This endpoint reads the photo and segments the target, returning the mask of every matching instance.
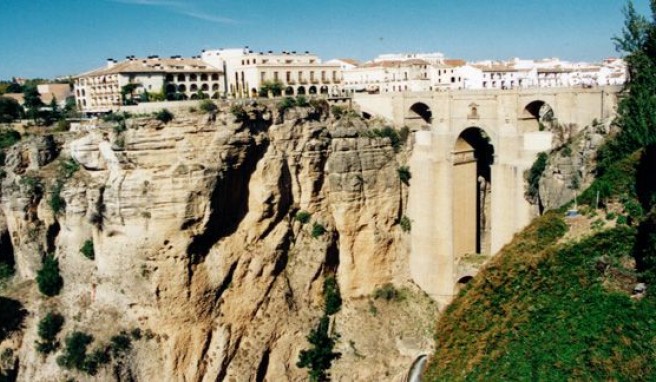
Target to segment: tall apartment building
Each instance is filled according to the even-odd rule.
[[[256,97],[262,85],[266,82],[280,82],[282,86],[284,95],[311,95],[315,94],[338,95],[342,94],[342,70],[339,62],[323,63],[318,56],[310,53],[284,52],[279,53],[269,52],[254,52],[246,48],[241,49],[223,49],[202,51],[201,56],[202,60],[214,66],[225,69],[226,75],[226,87],[229,96],[238,98],[249,97]]]
[[[183,58],[179,56],[174,56],[170,58],[160,58],[156,56],[151,56],[145,59],[141,59],[130,56],[120,63],[112,59],[108,59],[106,67],[98,69],[79,75],[75,78],[74,93],[78,107],[82,112],[91,113],[104,113],[114,110],[123,104],[125,95],[121,94],[124,85],[133,84],[135,89],[129,97],[136,101],[146,93],[163,93],[165,98],[171,100],[182,100],[200,98],[210,98],[217,99],[224,93],[223,82],[223,71],[197,58]]]

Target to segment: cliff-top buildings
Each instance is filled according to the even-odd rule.
[[[81,111],[89,113],[102,113],[115,110],[122,105],[155,100],[183,100],[207,98],[249,98],[261,96],[343,96],[358,92],[378,93],[443,91],[488,89],[499,90],[539,87],[588,87],[624,84],[627,75],[625,62],[620,59],[608,59],[599,64],[573,63],[556,59],[465,62],[458,59],[448,59],[441,53],[384,54],[361,64],[351,59],[336,59],[324,62],[316,55],[308,52],[254,52],[247,48],[205,50],[198,56],[190,58],[149,56],[143,60],[130,55],[120,62],[110,59],[105,67],[76,76],[74,92],[77,104]]]

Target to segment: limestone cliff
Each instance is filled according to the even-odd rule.
[[[594,178],[596,170],[597,151],[607,138],[610,131],[610,126],[596,122],[573,134],[573,127],[557,126],[554,130],[554,148],[550,154],[539,180],[537,193],[532,199],[535,204],[539,205],[541,210],[548,210],[557,208],[572,200],[586,188],[590,185]]]
[[[367,138],[365,122],[352,118],[332,119],[324,107],[293,108],[282,113],[264,106],[250,105],[230,112],[227,107],[213,114],[182,113],[167,124],[151,118],[135,118],[82,133],[28,138],[8,150],[2,189],[2,229],[10,235],[17,274],[3,294],[22,302],[29,313],[22,330],[0,344],[0,350],[12,349],[20,381],[58,381],[71,377],[79,380],[190,381],[306,381],[306,371],[296,367],[299,351],[307,346],[306,337],[321,313],[323,278],[335,274],[345,303],[332,324],[341,335],[337,350],[343,354],[331,371],[334,380],[390,380],[403,374],[418,352],[431,346],[429,330],[436,307],[412,286],[407,275],[407,236],[398,225],[407,198],[397,172],[402,154],[396,154],[388,138]],[[55,360],[62,350],[45,357],[34,350],[38,320],[54,309],[66,318],[59,340],[75,330],[94,335],[93,347],[105,344],[121,330],[139,329],[146,337],[133,341],[129,355],[90,376],[60,367]],[[58,258],[64,285],[60,295],[48,299],[40,295],[33,280],[47,252]],[[388,282],[405,287],[405,300],[395,303],[370,299],[371,292]],[[94,244],[94,260],[84,257],[79,249],[89,240]],[[311,213],[310,223],[302,224],[293,217],[301,210]],[[66,207],[54,213],[51,200],[59,195]],[[81,170],[64,175],[68,162],[81,164]],[[312,234],[314,224],[326,228],[324,235]]]

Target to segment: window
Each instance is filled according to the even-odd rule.
[[[291,80],[291,72],[287,71],[286,74],[286,82],[290,82]]]
[[[266,80],[266,72],[262,72],[260,73],[261,75],[260,81],[263,82]]]
[[[279,74],[276,70],[274,73],[274,81],[279,81]]]

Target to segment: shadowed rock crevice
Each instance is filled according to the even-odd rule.
[[[267,372],[269,364],[270,352],[271,351],[267,348],[264,352],[261,359],[257,369],[256,378],[256,382],[264,382]]]
[[[258,163],[263,157],[268,146],[268,141],[258,145],[253,144],[249,146],[243,163],[236,168],[231,167],[220,175],[210,200],[210,214],[204,230],[200,235],[194,236],[187,250],[192,264],[197,264],[203,260],[211,248],[221,239],[234,233],[241,222],[248,212],[249,188],[249,183]]]
[[[6,230],[0,234],[0,262],[8,265],[13,268],[15,264],[14,250],[9,231]]]

